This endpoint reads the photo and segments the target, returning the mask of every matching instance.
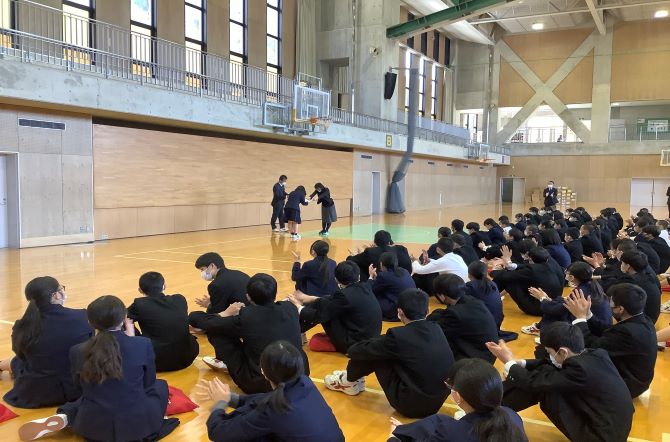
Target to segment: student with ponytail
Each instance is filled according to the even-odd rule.
[[[89,322],[96,330],[96,335],[87,341],[70,349],[70,358],[75,381],[82,389],[81,397],[58,408],[56,415],[26,423],[19,428],[19,438],[23,441],[33,440],[68,427],[76,434],[88,440],[103,441],[156,441],[169,434],[180,422],[176,419],[164,419],[168,401],[168,390],[166,381],[156,379],[153,348],[149,339],[135,336],[132,321],[127,318],[124,303],[116,296],[102,296],[91,303],[86,310]]]
[[[404,290],[417,288],[414,280],[408,271],[403,268],[399,267],[396,254],[389,252],[383,252],[380,258],[379,269],[375,269],[372,263],[369,268],[369,273],[372,280],[372,290],[380,305],[382,312],[382,317],[384,321],[399,321],[398,316],[398,297]]]
[[[11,371],[14,382],[13,388],[4,395],[4,400],[12,406],[24,408],[38,408],[57,405],[76,399],[81,395],[81,389],[73,383],[68,356],[70,348],[85,341],[94,334],[86,318],[86,311],[79,309],[70,309],[63,306],[66,299],[65,288],[53,277],[45,276],[33,279],[25,286],[25,296],[29,303],[22,318],[17,320],[12,330],[12,347],[16,356],[10,360],[0,361],[0,370]]]
[[[240,395],[231,392],[229,387],[216,378],[211,381],[202,381],[201,388],[205,391],[200,395],[215,402],[212,412],[207,421],[207,426],[209,439],[215,442],[223,441],[276,440],[299,442],[337,442],[344,441],[344,436],[332,411],[309,377],[305,376],[303,367],[304,359],[300,351],[290,343],[285,341],[276,341],[265,348],[260,357],[260,370],[273,389],[268,393],[249,395]],[[236,408],[231,412],[226,412],[227,407]]]
[[[189,332],[188,305],[186,299],[181,294],[169,295],[164,295],[165,285],[164,277],[159,272],[149,272],[142,275],[139,280],[139,292],[145,296],[134,300],[133,304],[128,307],[128,317],[139,324],[142,336],[151,339],[155,354],[156,371],[160,372],[180,370],[190,366],[199,353],[199,347],[196,337]]]
[[[513,410],[502,406],[503,388],[502,380],[497,370],[481,359],[462,359],[453,365],[445,382],[451,389],[452,398],[466,414],[458,420],[445,415],[436,414],[405,426],[395,419],[391,417],[392,431],[390,441],[417,441],[432,440],[446,442],[526,442],[528,439],[524,431],[521,419]]]
[[[337,263],[328,257],[330,246],[326,241],[320,240],[316,240],[310,247],[310,255],[314,258],[306,262],[301,266],[301,257],[300,252],[292,252],[295,258],[292,270],[292,280],[296,282],[295,288],[306,294],[314,296],[325,296],[333,294],[338,289],[337,282],[334,275]]]

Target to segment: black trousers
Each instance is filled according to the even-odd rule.
[[[534,316],[542,316],[542,312],[540,306],[541,305],[540,301],[533,297],[528,292],[528,287],[526,284],[513,282],[508,282],[504,288],[510,296],[524,313]]]
[[[272,205],[273,209],[271,220],[270,222],[272,229],[275,229],[277,220],[279,221],[280,228],[285,228],[284,206],[285,204],[283,200]]]
[[[431,296],[435,295],[434,294],[434,290],[433,285],[434,279],[440,274],[436,273],[429,274],[417,274],[411,275],[416,285],[416,287],[424,291]]]
[[[208,339],[215,350],[216,358],[222,361],[226,364],[229,374],[237,386],[246,394],[251,394],[269,392],[273,390],[268,381],[262,375],[257,361],[250,361],[244,351],[244,343],[237,339],[219,335],[208,335]]]
[[[422,392],[409,380],[404,380],[402,375],[393,364],[386,361],[352,360],[347,364],[347,377],[350,382],[369,375],[374,372],[391,406],[402,415],[411,418],[422,418],[437,413],[450,393],[445,387],[442,391],[432,392],[430,396]]]
[[[347,353],[349,347],[354,343],[349,337],[347,328],[343,324],[341,321],[336,318],[322,324],[325,332],[335,347],[337,351],[343,354]],[[317,323],[312,323],[301,320],[301,332],[305,332],[319,324]]]

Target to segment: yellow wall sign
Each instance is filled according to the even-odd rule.
[[[386,137],[386,147],[392,147],[393,141],[393,136],[389,134],[387,134]]]

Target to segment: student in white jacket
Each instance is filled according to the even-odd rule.
[[[468,271],[467,266],[462,257],[453,252],[453,240],[449,238],[443,237],[438,240],[437,245],[437,252],[440,257],[437,259],[429,259],[427,253],[424,251],[420,259],[414,259],[412,263],[413,277],[417,287],[432,295],[434,293],[433,284],[433,279],[439,274],[454,274],[460,277],[467,282],[468,280]]]

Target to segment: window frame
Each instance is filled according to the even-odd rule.
[[[151,18],[151,24],[146,24],[132,19],[132,8],[131,6],[130,29],[130,54],[133,61],[133,71],[135,71],[137,65],[140,69],[139,74],[133,73],[137,75],[148,76],[154,77],[155,75],[156,53],[155,40],[157,36],[157,20],[156,16],[157,8],[157,0],[149,0],[150,4]],[[149,61],[143,60],[133,57],[133,41],[134,43],[133,35],[140,35],[145,37],[149,37],[150,41],[149,48]],[[149,34],[140,33],[133,31],[133,27],[144,29]],[[144,70],[142,66],[148,63],[149,75],[145,75]]]
[[[229,17],[229,55],[243,59],[242,64],[245,65],[248,63],[248,0],[241,0],[243,9],[243,22],[239,22],[231,17]],[[242,36],[242,40],[243,54],[232,50],[231,43],[232,45],[232,38],[230,38],[230,31],[231,27],[230,24],[235,24],[241,26],[243,34]],[[246,84],[246,78],[243,83]]]
[[[275,6],[266,1],[266,17],[270,17],[267,13],[271,9],[277,12],[277,35],[273,35],[268,32],[266,23],[266,72],[267,78],[266,83],[267,95],[278,100],[281,93],[281,84],[280,77],[282,73],[282,43],[283,19],[282,0],[277,0],[277,5]],[[269,47],[269,40],[275,40],[277,45],[277,63],[275,64],[270,62],[267,48]],[[271,90],[270,86],[271,74],[276,76],[276,83],[273,85],[275,90]]]
[[[187,36],[185,31],[185,40],[186,54],[190,51],[198,51],[200,55],[199,65],[199,69],[189,70],[189,57],[186,56],[186,81],[189,86],[198,87],[205,87],[205,84],[201,83],[199,76],[204,77],[207,71],[206,66],[206,58],[205,54],[207,50],[207,0],[201,0],[201,5],[199,6],[190,3],[189,0],[184,1],[185,22],[186,20],[186,13],[189,8],[199,11],[201,21],[200,40],[195,39]]]
[[[88,26],[87,45],[85,46],[67,42],[65,39],[67,25],[63,22],[62,37],[64,43],[74,46],[79,46],[83,48],[96,49],[95,34],[94,24],[90,21],[95,19],[95,9],[96,7],[95,0],[88,0],[88,7],[80,3],[68,0],[62,0],[62,6],[64,21],[65,19],[65,14],[72,15],[74,14],[65,11],[64,6],[86,12],[86,16],[76,16],[79,18],[88,20]],[[64,49],[64,54],[67,59],[71,58],[79,63],[85,63],[96,64],[92,54],[87,54],[81,51],[74,49]],[[11,13],[10,18],[15,18],[11,0],[10,5]]]

